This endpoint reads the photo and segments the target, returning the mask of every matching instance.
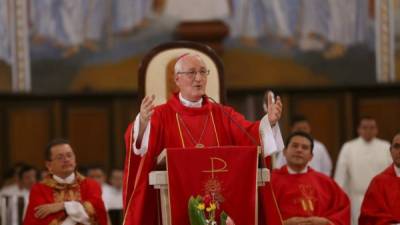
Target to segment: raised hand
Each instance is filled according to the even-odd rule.
[[[139,115],[141,125],[146,126],[150,119],[150,118],[154,111],[154,105],[155,95],[153,94],[154,95],[144,97],[141,104],[140,109],[140,117]]]
[[[282,104],[281,100],[279,96],[278,95],[275,101],[273,98],[273,93],[270,91],[269,91],[265,94],[268,96],[264,99],[267,99],[267,104],[266,102],[267,107],[268,119],[271,125],[272,126],[273,126],[278,122],[281,117],[282,111]]]
[[[155,95],[153,94],[154,95],[144,97],[141,104],[140,109],[139,120],[139,128],[138,135],[136,141],[136,146],[141,146],[141,142],[144,135],[145,130],[150,119],[152,114],[153,114],[155,105],[154,106]]]

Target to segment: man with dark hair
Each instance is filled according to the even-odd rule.
[[[336,181],[345,191],[349,196],[351,202],[352,214],[352,224],[356,225],[359,216],[361,204],[368,186],[373,177],[390,165],[392,161],[388,150],[390,146],[389,142],[380,139],[376,137],[378,133],[378,127],[375,119],[371,117],[366,116],[361,118],[359,125],[357,130],[359,137],[344,144],[339,154],[336,167],[335,176]]]
[[[56,139],[51,140],[47,145],[45,149],[45,154],[44,156],[46,161],[51,161],[52,153],[52,149],[54,146],[61,145],[70,145],[69,141],[65,139],[60,138],[56,138]]]
[[[324,144],[314,138],[313,157],[308,165],[317,171],[325,174],[329,177],[331,174],[332,166],[332,162],[327,149]],[[311,126],[308,120],[305,116],[301,115],[297,115],[292,118],[291,123],[291,132],[295,132],[300,131],[307,133],[311,135]],[[287,163],[282,152],[277,155],[275,163],[275,168],[279,168]]]
[[[32,187],[37,181],[37,172],[35,168],[27,164],[20,164],[18,168],[17,175],[17,181],[16,185],[11,185],[6,187],[0,191],[0,199],[9,199],[7,200],[10,204],[7,206],[1,204],[6,203],[0,200],[0,213],[2,208],[6,208],[4,218],[7,222],[7,224],[12,225],[18,225],[20,220],[22,221],[22,217],[25,212],[29,197],[29,192]]]
[[[287,162],[286,166],[272,172],[271,182],[275,195],[277,203],[281,213],[284,225],[301,225],[305,224],[310,225],[348,225],[350,222],[350,206],[348,197],[338,185],[329,177],[307,166],[312,157],[313,139],[309,134],[302,132],[293,132],[287,139],[285,148],[283,152]]]
[[[373,178],[366,192],[362,205],[359,220],[359,225],[400,224],[400,203],[399,199],[400,193],[400,132],[393,137],[391,145],[390,151],[393,162],[393,164],[388,167],[378,175]]]
[[[59,224],[67,225],[84,224],[92,225],[96,224],[103,225],[107,225],[107,219],[104,204],[101,198],[101,191],[100,187],[95,181],[86,178],[75,171],[76,167],[76,161],[74,152],[68,141],[61,139],[57,139],[50,142],[45,151],[46,166],[50,174],[42,181],[32,187],[27,211],[24,223],[26,225]]]

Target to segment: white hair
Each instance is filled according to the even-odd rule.
[[[188,57],[193,57],[197,58],[197,59],[205,64],[203,60],[198,54],[185,53],[178,57],[178,58],[175,64],[174,68],[174,72],[175,76],[178,72],[182,72],[183,69],[184,59]]]

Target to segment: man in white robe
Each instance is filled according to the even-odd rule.
[[[352,211],[352,224],[356,225],[357,223],[360,212],[360,207],[365,193],[371,180],[375,176],[391,164],[392,162],[389,150],[390,146],[389,142],[377,138],[378,129],[375,119],[368,117],[364,117],[360,121],[358,132],[359,137],[344,144],[340,152],[336,166],[335,177],[336,182],[344,189],[350,198]]]

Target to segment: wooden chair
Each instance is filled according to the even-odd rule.
[[[189,53],[198,54],[204,61],[210,72],[207,83],[206,94],[216,100],[217,102],[224,103],[225,99],[225,94],[223,82],[224,72],[222,62],[217,54],[208,46],[194,42],[184,41],[177,41],[175,42],[168,42],[155,47],[144,57],[139,68],[139,98],[141,99],[145,96],[155,94],[156,98],[154,103],[157,105],[165,103],[173,92],[177,90],[174,81],[174,66],[177,59],[185,53]]]

